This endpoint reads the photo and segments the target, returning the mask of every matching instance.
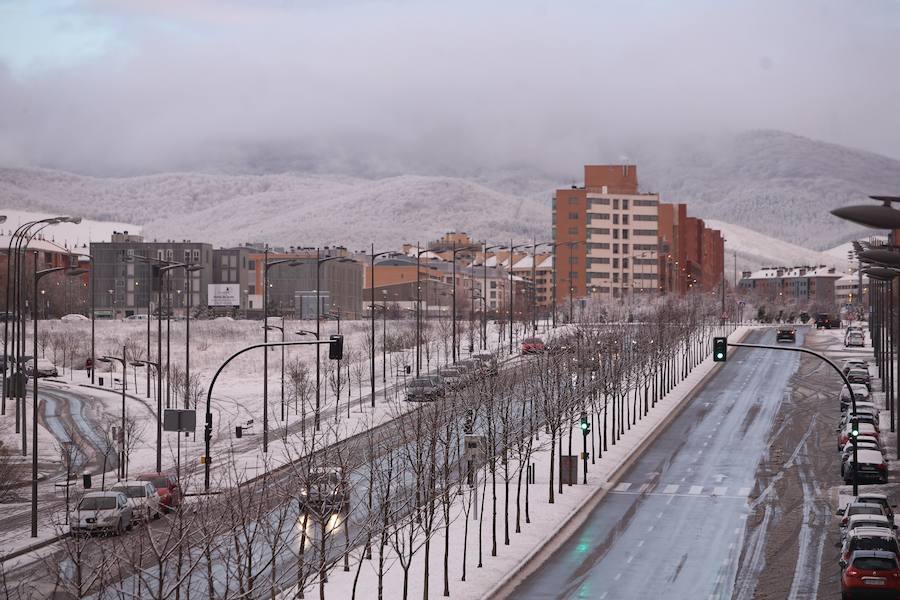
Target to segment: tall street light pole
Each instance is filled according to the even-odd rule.
[[[510,290],[508,315],[509,327],[509,354],[512,355],[514,342],[513,337],[514,307],[514,278],[513,274],[514,258],[514,252],[518,249],[529,245],[525,244],[514,245],[511,239],[509,249],[509,280]]]
[[[455,240],[451,243],[452,271],[452,358],[452,362],[455,364],[457,360],[458,349],[457,348],[456,304],[457,290],[456,267],[456,260],[458,252],[469,251],[478,248],[473,246],[468,246],[460,248],[456,248]]]
[[[416,252],[416,352],[415,356],[416,372],[416,377],[420,377],[421,351],[421,329],[422,325],[421,306],[421,293],[420,258],[422,254],[429,251],[428,249],[421,249],[417,241]]]
[[[482,295],[485,299],[487,296],[487,267],[486,263],[487,259],[487,252],[504,247],[501,245],[497,245],[487,246],[483,244],[482,253],[483,280],[482,285]],[[486,350],[487,344],[487,329],[486,306],[486,299],[483,305],[484,309],[482,315],[482,345]],[[495,270],[498,265],[497,261],[495,259]]]
[[[288,264],[288,266],[297,266],[303,264],[292,258],[270,261],[268,257],[271,251],[267,244],[264,251],[263,280],[264,291],[263,295],[264,313],[264,343],[268,343],[268,273],[270,268],[284,264]],[[264,353],[263,402],[263,452],[268,453],[268,350],[264,348]],[[282,401],[282,413],[283,411],[283,399]]]
[[[393,251],[388,251],[375,253],[374,248],[374,243],[372,243],[370,257],[371,261],[370,266],[370,302],[371,306],[370,311],[371,323],[370,346],[370,381],[371,407],[375,409],[375,397],[376,393],[375,388],[375,261],[377,257],[387,255],[393,254]]]
[[[127,374],[127,359],[126,346],[123,346],[123,352],[122,357],[106,356],[101,357],[99,361],[108,363],[115,361],[119,362],[122,366],[123,372],[123,380],[121,400],[121,419],[119,435],[119,463],[118,476],[120,480],[126,480],[125,456],[126,434],[126,413],[125,404],[126,400],[125,381]]]
[[[354,261],[341,256],[334,256],[321,258],[320,250],[317,246],[316,253],[316,336],[318,341],[321,334],[320,330],[321,310],[320,290],[321,286],[321,266],[329,261],[350,262]],[[321,421],[320,417],[321,409],[321,369],[320,350],[318,346],[316,348],[316,402],[314,418],[315,426],[315,430],[319,432],[321,425]]]
[[[38,477],[38,415],[39,411],[38,396],[38,375],[37,371],[38,351],[38,314],[35,306],[32,311],[33,323],[33,370],[32,374],[33,394],[32,444],[31,523],[31,538],[37,537],[37,499]],[[42,270],[38,269],[38,254],[36,250],[33,254],[34,262],[34,292],[36,297],[40,279],[47,275],[59,271],[67,270],[67,276],[77,276],[86,272],[78,269],[68,269],[64,267],[55,267]],[[23,400],[23,418],[24,416],[24,398]]]
[[[285,409],[285,399],[284,394],[285,390],[284,386],[285,380],[284,376],[285,370],[284,371],[285,357],[285,346],[281,345],[281,418],[280,420],[284,422],[286,418]],[[285,341],[284,319],[282,316],[282,325],[265,325],[266,328],[280,331],[281,335],[281,342]]]

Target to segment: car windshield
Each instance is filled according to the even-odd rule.
[[[116,498],[113,496],[101,496],[99,497],[86,497],[82,499],[79,505],[79,510],[110,510],[116,508]]]
[[[849,516],[856,515],[878,515],[883,513],[879,507],[871,506],[856,506],[854,507],[850,507],[848,514]]]
[[[524,340],[523,339],[523,343],[533,344],[542,343],[542,342],[543,341],[538,338],[528,338]]]
[[[132,498],[141,498],[146,496],[146,489],[142,486],[124,486],[120,487],[118,486],[113,488],[115,490],[124,493],[127,497]]]
[[[151,478],[150,480],[152,484],[155,488],[164,488],[168,487],[168,482],[167,478],[161,477]]]
[[[858,557],[853,562],[853,566],[858,569],[867,570],[893,570],[896,566],[896,562],[894,559],[883,557]]]
[[[849,548],[850,552],[857,550],[880,550],[895,551],[897,548],[896,542],[890,539],[879,537],[860,537],[851,541]]]

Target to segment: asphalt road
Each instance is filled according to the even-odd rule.
[[[582,527],[510,596],[519,599],[580,598],[620,600],[653,598],[731,598],[749,510],[748,499],[754,487],[758,463],[765,452],[774,420],[790,380],[799,365],[799,354],[732,348],[727,363],[701,389],[683,411],[628,470],[591,513]],[[776,343],[774,330],[749,335],[747,343]],[[798,344],[802,344],[802,331],[798,331]]]

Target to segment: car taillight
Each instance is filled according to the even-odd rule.
[[[848,568],[845,572],[846,575],[851,577],[855,577],[859,575],[859,571],[854,568],[851,566],[852,567],[848,567]]]
[[[879,464],[878,463],[877,468],[880,470],[885,470],[887,469],[887,465],[883,463]]]
[[[847,525],[848,521],[848,517],[846,516],[844,517],[843,517],[841,521],[841,525],[843,526]]]

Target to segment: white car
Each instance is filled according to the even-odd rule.
[[[115,491],[122,492],[128,499],[128,503],[132,510],[132,520],[136,522],[142,521],[148,522],[152,519],[158,519],[160,516],[160,511],[159,496],[153,484],[147,481],[125,481],[117,483],[111,487],[111,491]]]
[[[105,532],[117,535],[132,527],[132,510],[125,495],[117,491],[96,491],[85,493],[70,517],[70,530],[72,534],[99,532]]]
[[[30,377],[36,371],[36,377],[54,377],[58,376],[58,371],[56,366],[52,362],[47,359],[41,358],[37,358],[37,366],[35,370],[35,363],[34,359],[27,361],[25,365],[25,374]]]
[[[85,321],[89,320],[87,316],[80,314],[75,313],[71,314],[67,314],[59,318],[62,321],[70,322],[75,321]]]
[[[123,320],[136,321],[145,321],[149,319],[149,316],[146,314],[133,314],[128,316]]]

